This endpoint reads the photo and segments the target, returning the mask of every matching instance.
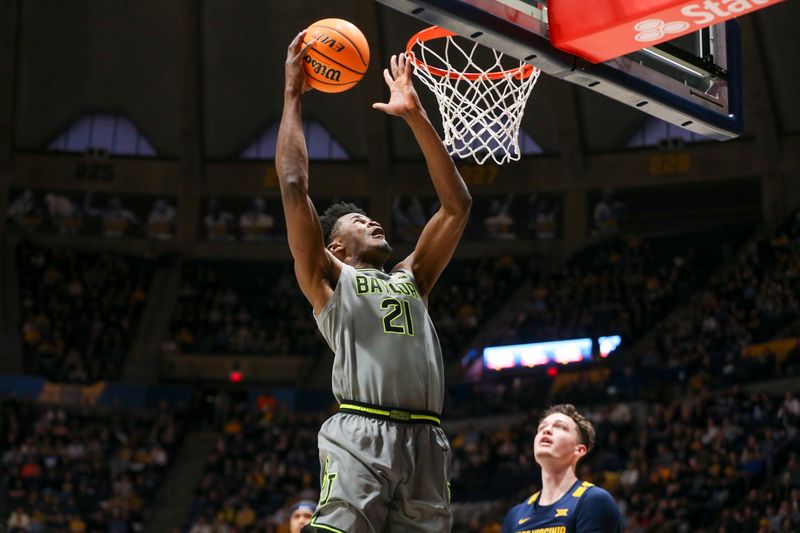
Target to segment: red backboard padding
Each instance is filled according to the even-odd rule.
[[[778,0],[595,0],[590,2],[585,0],[549,0],[548,5],[548,14],[550,37],[555,47],[593,62],[601,62],[696,31],[783,1]]]

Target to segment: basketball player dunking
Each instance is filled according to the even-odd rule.
[[[339,412],[326,421],[319,432],[319,452],[322,469],[320,502],[312,520],[303,532],[449,532],[451,524],[448,484],[450,472],[450,447],[439,423],[443,400],[443,364],[439,340],[426,308],[429,293],[452,256],[467,222],[472,197],[421,105],[410,76],[410,64],[403,55],[393,57],[383,75],[390,90],[389,103],[375,103],[374,108],[405,119],[423,152],[441,207],[424,227],[414,251],[388,273],[382,270],[391,250],[381,226],[353,204],[335,203],[319,218],[308,195],[308,159],[301,121],[301,96],[308,88],[302,64],[304,51],[302,31],[289,46],[285,69],[285,101],[277,143],[276,162],[290,245],[299,286],[312,306],[318,326],[335,355],[332,379],[333,392],[339,403]]]

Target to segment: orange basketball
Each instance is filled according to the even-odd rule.
[[[317,21],[308,27],[304,42],[316,41],[305,53],[305,69],[309,83],[314,88],[322,92],[337,93],[353,88],[361,79],[368,68],[369,60],[369,46],[362,32],[350,22],[335,17]]]

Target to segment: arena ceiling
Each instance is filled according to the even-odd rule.
[[[346,18],[362,28],[371,45],[371,63],[366,79],[353,90],[339,95],[308,93],[304,103],[304,117],[319,121],[355,159],[368,159],[377,150],[387,150],[391,159],[418,158],[421,154],[401,121],[388,119],[369,105],[386,97],[381,71],[391,54],[402,50],[410,35],[423,27],[422,23],[369,0],[168,0],[16,0],[17,23],[13,144],[16,149],[38,151],[85,111],[109,111],[127,114],[163,156],[179,156],[186,136],[200,135],[205,156],[214,159],[234,158],[282,114],[283,67],[287,44],[297,32],[315,20],[328,17]],[[772,128],[775,136],[800,132],[800,108],[796,86],[800,78],[800,40],[796,26],[800,18],[800,2],[791,0],[747,16],[743,23],[745,72],[746,138],[760,127]],[[576,149],[591,152],[621,149],[649,116],[603,97],[543,76],[526,111],[523,128],[546,152],[561,152],[566,139]],[[418,86],[428,110],[438,123],[434,102],[425,88]],[[181,119],[183,107],[197,106],[197,121],[189,122]]]

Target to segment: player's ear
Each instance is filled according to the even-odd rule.
[[[330,243],[325,247],[335,256],[339,253],[344,252],[344,247],[341,242],[337,238]]]
[[[586,445],[578,443],[576,446],[576,454],[578,454],[580,458],[581,457],[585,456],[588,451]]]

